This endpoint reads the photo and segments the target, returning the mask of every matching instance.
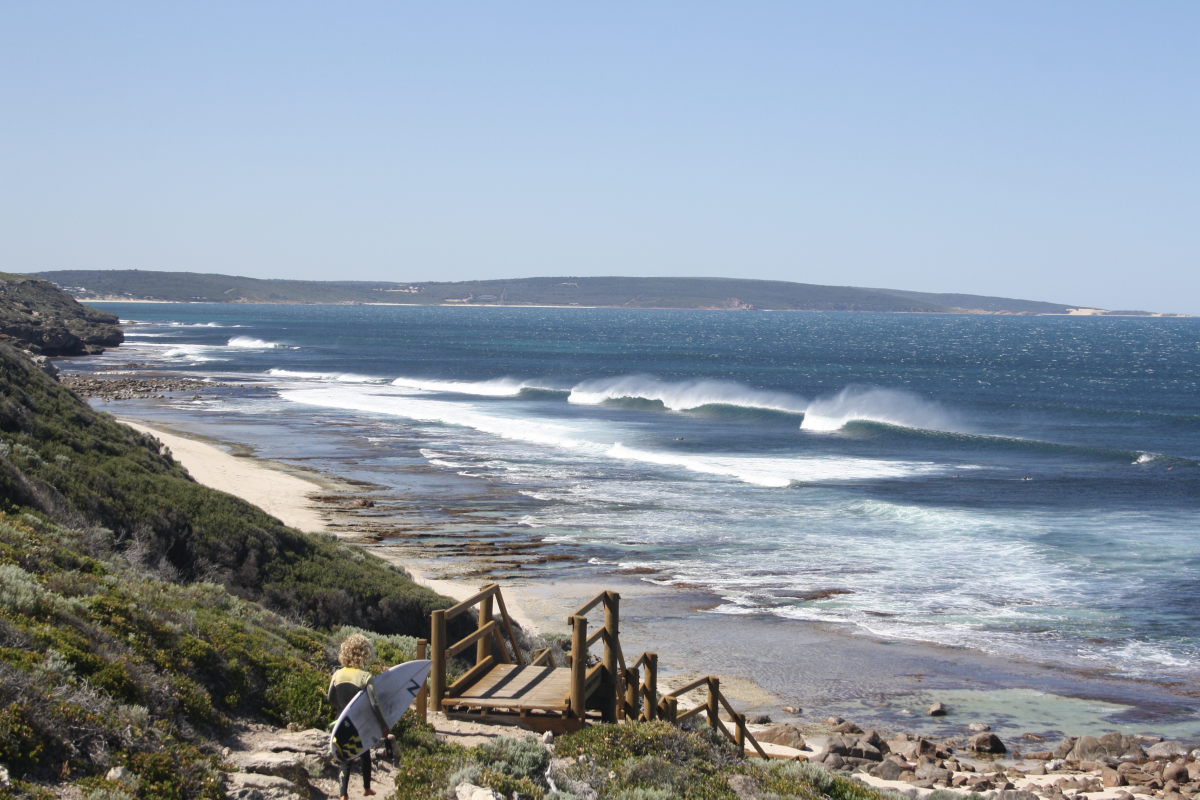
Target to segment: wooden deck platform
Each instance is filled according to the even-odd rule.
[[[477,682],[458,696],[442,701],[445,706],[464,706],[478,708],[504,708],[519,712],[537,710],[565,712],[569,707],[571,669],[546,666],[519,666],[506,664],[494,667]]]

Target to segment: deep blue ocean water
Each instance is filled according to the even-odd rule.
[[[888,638],[962,646],[1133,678],[1196,680],[1200,663],[1200,320],[494,308],[96,304],[142,323],[127,329],[128,344],[104,359],[160,363],[181,371],[252,380],[269,391],[224,404],[225,415],[286,416],[292,426],[341,420],[365,426],[383,443],[393,434],[418,443],[422,462],[439,471],[507,490],[522,525],[561,546],[587,548],[597,568],[646,569],[646,580],[707,588],[721,599],[712,613],[821,621]]]

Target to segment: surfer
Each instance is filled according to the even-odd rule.
[[[328,691],[328,700],[337,717],[368,683],[373,676],[365,668],[375,659],[370,640],[358,633],[349,635],[342,643],[339,652],[339,661],[342,667],[333,673]],[[371,775],[370,749],[361,754],[364,794],[368,796],[376,794],[370,787]],[[340,779],[340,800],[348,800],[348,786],[353,760],[341,764]]]

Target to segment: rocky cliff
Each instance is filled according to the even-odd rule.
[[[52,356],[94,354],[123,343],[123,333],[117,325],[119,317],[81,304],[49,281],[8,273],[0,273],[0,341],[37,354]]]

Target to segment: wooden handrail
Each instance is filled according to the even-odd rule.
[[[709,677],[705,676],[697,679],[681,688],[675,690],[663,696],[665,697],[678,698],[702,686],[707,686],[709,682]]]
[[[678,714],[675,720],[677,723],[685,720],[702,712],[707,712],[707,707],[703,705],[699,705]]]
[[[462,639],[458,642],[446,649],[446,657],[449,658],[453,657],[464,650],[472,644],[477,642],[487,636],[491,635],[493,631],[498,629],[497,623],[493,620]]]
[[[530,666],[554,666],[553,653],[551,648],[542,648],[534,652],[534,659],[531,661]]]
[[[606,628],[599,628],[585,641],[585,648],[589,648],[596,642],[601,639],[605,639],[607,644],[608,637]]]
[[[607,601],[608,592],[602,592],[571,615],[569,617],[581,617],[586,615],[587,613],[598,605]],[[571,624],[569,620],[567,624]]]
[[[511,664],[512,660],[509,658],[506,645],[498,626],[493,629],[494,638],[500,657],[501,662],[505,664]]]
[[[480,591],[446,610],[446,619],[449,620],[468,610],[473,606],[486,599],[496,593],[499,588],[497,584],[491,584],[480,590]]]
[[[524,666],[523,658],[506,605],[501,592],[498,587],[495,593],[495,598],[498,603],[502,618],[513,649],[515,659],[518,666]]]
[[[493,657],[489,656],[475,665],[475,666],[446,689],[446,694],[448,698],[453,698],[457,697],[472,686],[485,674],[493,667],[494,663]]]

